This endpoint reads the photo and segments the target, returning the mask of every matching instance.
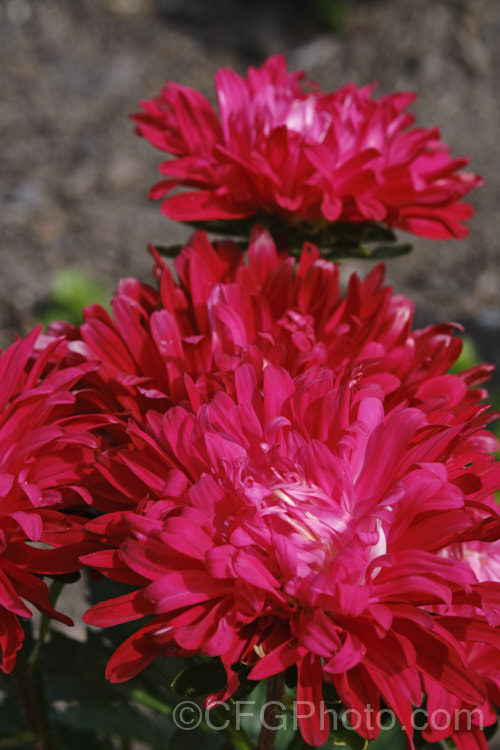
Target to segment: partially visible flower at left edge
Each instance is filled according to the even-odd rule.
[[[57,339],[41,351],[36,351],[41,329],[35,329],[30,335],[11,345],[0,358],[0,667],[5,673],[12,670],[24,636],[19,618],[31,618],[33,606],[50,617],[72,625],[68,617],[54,610],[49,600],[49,590],[41,576],[71,573],[82,567],[78,557],[89,547],[82,534],[87,508],[92,502],[92,494],[86,486],[94,472],[96,454],[103,444],[100,433],[112,429],[116,419],[102,407],[103,396],[93,391],[87,380],[96,369],[95,363],[82,363],[76,367],[65,367],[54,355]]]
[[[298,235],[319,243],[324,229],[331,239],[344,223],[359,229],[366,223],[399,228],[431,239],[464,238],[468,232],[463,223],[474,211],[462,198],[484,182],[477,174],[460,171],[470,160],[451,157],[449,147],[441,141],[439,129],[413,128],[414,116],[405,111],[416,95],[401,91],[372,99],[373,86],[358,87],[351,83],[335,91],[323,93],[315,83],[305,82],[303,72],[289,72],[283,55],[269,58],[261,68],[250,68],[245,79],[228,69],[219,70],[214,78],[219,112],[196,90],[170,82],[156,99],[141,102],[144,112],[134,115],[138,134],[173,157],[159,166],[165,178],[151,189],[151,198],[165,198],[162,210],[170,218],[193,223],[218,221],[221,232],[231,228],[231,221],[250,219],[286,231],[286,227],[298,228]],[[189,189],[170,196],[175,188]]]

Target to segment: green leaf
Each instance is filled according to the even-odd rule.
[[[61,700],[83,702],[100,700],[104,702],[116,699],[119,690],[105,679],[105,666],[112,652],[112,648],[106,648],[101,640],[100,633],[89,632],[86,641],[82,642],[71,639],[57,631],[52,631],[50,639],[45,645],[41,658],[43,674],[46,675],[45,684],[45,693],[48,701],[57,701]],[[70,670],[67,665],[72,665]]]
[[[173,707],[179,702],[179,698],[173,694],[171,687],[172,681],[180,672],[193,664],[193,659],[183,659],[172,657],[162,660],[158,659],[131,682],[132,684],[146,691],[148,695],[162,702],[166,705]],[[129,683],[123,683],[124,686]]]
[[[413,246],[408,244],[402,245],[382,245],[371,249],[360,243],[352,243],[348,244],[344,243],[335,245],[332,249],[321,253],[322,257],[331,260],[344,260],[350,258],[356,258],[370,260],[379,260],[392,258],[407,254],[411,251]]]
[[[285,684],[289,689],[293,689],[297,686],[298,676],[298,670],[295,664],[287,668],[284,678],[285,680]]]
[[[178,244],[170,245],[155,245],[154,246],[157,251],[162,255],[169,258],[173,258],[177,257],[183,248],[183,245]]]
[[[337,692],[334,686],[329,683],[323,682],[322,687],[322,692],[325,702],[330,705],[337,705],[342,703]]]
[[[0,736],[4,739],[9,736],[21,733],[26,731],[26,720],[21,709],[15,684],[14,679],[11,675],[5,675],[0,671],[0,690],[3,695],[0,704]]]
[[[237,689],[231,697],[232,702],[243,700],[251,694],[259,684],[259,680],[248,680],[248,674],[250,673],[251,669],[245,665],[237,664],[233,664],[232,668],[238,675],[239,681],[239,685]]]
[[[286,750],[309,750],[310,746],[305,741],[299,731],[297,730],[294,735],[290,743],[287,745]],[[329,743],[322,747],[328,747],[329,750],[331,747]]]
[[[376,740],[369,743],[369,750],[406,750],[407,747],[405,735],[399,723],[394,724],[396,725],[390,727],[383,724]]]
[[[280,217],[272,214],[260,214],[245,219],[184,222],[191,226],[210,232],[235,237],[249,237],[254,227],[258,225],[266,228],[275,238],[280,237],[287,238],[295,248],[308,240],[321,247],[331,247],[338,244],[366,242],[391,242],[397,239],[393,231],[380,223],[372,222],[329,222],[325,220],[313,221],[303,221],[291,223]]]
[[[334,706],[327,704],[329,708],[333,708],[334,713],[332,719],[333,729],[331,730],[329,740],[334,744],[346,745],[353,750],[364,750],[368,745],[368,741],[357,733],[349,724],[347,720],[346,713],[343,709],[339,710]]]
[[[144,689],[138,686],[130,691],[129,695],[132,700],[140,705],[147,707],[163,715],[170,716],[172,712],[171,707],[167,705],[161,700],[159,700],[156,696],[152,695]]]
[[[158,748],[167,747],[171,736],[175,730],[173,724],[164,718],[161,722],[155,721],[152,715],[143,714],[132,706],[124,704],[97,704],[87,702],[83,705],[69,706],[60,711],[52,711],[51,718],[55,725],[61,724],[69,727],[73,730],[91,731],[99,736],[114,736],[140,740]]]
[[[380,224],[368,222],[360,225],[362,228],[360,235],[361,242],[393,242],[397,239],[395,233],[390,229]],[[347,226],[349,225],[344,224],[344,231],[347,231]],[[354,225],[350,224],[351,228]]]
[[[173,693],[182,697],[202,697],[225,690],[227,683],[227,676],[224,668],[220,661],[212,661],[205,663],[197,664],[189,667],[178,674],[174,679],[171,686]]]
[[[110,746],[110,738],[99,739],[94,731],[85,731],[80,728],[76,730],[68,726],[58,724],[56,730],[56,738],[59,748],[71,748],[71,750],[100,750],[109,750]],[[34,750],[31,744],[29,750]]]
[[[0,733],[0,748],[11,748],[32,747],[36,738],[30,732],[24,731],[20,731],[12,734],[8,734]]]
[[[195,228],[225,236],[244,237],[249,237],[254,226],[260,224],[269,228],[269,222],[276,226],[283,226],[283,222],[276,216],[262,217],[253,216],[246,219],[222,220],[200,221],[192,221],[182,222]]]
[[[310,242],[318,247],[322,258],[338,261],[349,258],[381,259],[398,257],[409,252],[413,247],[408,244],[395,245],[397,238],[393,230],[377,222],[328,222],[324,220],[313,222],[304,221],[292,224],[279,216],[263,214],[244,219],[220,221],[186,222],[205,231],[231,236],[234,240],[238,238],[249,238],[254,227],[258,225],[265,227],[272,235],[279,246],[288,246],[292,255],[299,256],[305,243]],[[178,245],[157,247],[161,253],[174,258],[182,247]],[[371,249],[366,247],[364,243],[378,243],[385,243]],[[242,250],[246,250],[247,242],[239,243]]]
[[[168,746],[168,750],[199,750],[203,747],[203,750],[220,750],[225,746],[226,740],[223,734],[213,731],[209,734],[200,727],[192,731],[178,729],[172,737]]]
[[[409,244],[404,244],[402,245],[380,245],[370,252],[370,257],[374,259],[387,259],[401,256],[407,254],[413,250],[413,246]]]

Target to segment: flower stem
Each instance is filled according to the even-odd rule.
[[[18,691],[24,710],[29,729],[35,738],[34,747],[37,750],[57,750],[53,740],[45,714],[42,702],[31,673],[28,663],[22,654],[18,654],[15,667],[12,673],[17,686]]]
[[[44,643],[49,630],[50,629],[51,619],[45,615],[42,615],[38,637],[28,660],[29,669],[33,672],[36,666],[40,656],[42,647]],[[52,606],[55,606],[60,593],[64,585],[64,583],[55,579],[50,588],[49,600]]]
[[[273,750],[277,732],[277,728],[274,728],[274,720],[276,716],[278,707],[276,704],[282,699],[284,691],[284,678],[282,674],[269,677],[267,687],[266,702],[263,721],[258,741],[257,750]]]

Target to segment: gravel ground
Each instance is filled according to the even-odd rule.
[[[421,324],[446,319],[467,323],[483,340],[487,359],[500,359],[497,333],[500,328],[500,255],[498,251],[500,182],[499,157],[500,107],[497,88],[500,72],[500,2],[489,0],[344,0],[346,15],[339,31],[330,30],[307,12],[309,3],[220,0],[17,0],[0,0],[0,131],[2,135],[0,212],[0,341],[6,345],[16,332],[24,335],[34,324],[58,267],[73,266],[114,286],[118,277],[133,274],[149,280],[150,260],[145,250],[147,241],[176,242],[187,236],[187,229],[169,223],[146,198],[147,189],[155,180],[159,154],[133,134],[127,115],[137,107],[137,100],[155,95],[167,78],[197,87],[212,98],[213,73],[228,64],[241,72],[274,52],[286,51],[291,67],[303,67],[327,90],[352,80],[359,84],[378,79],[380,93],[409,88],[420,93],[414,109],[421,125],[439,124],[455,155],[470,154],[473,168],[487,177],[487,185],[471,197],[477,210],[469,238],[462,242],[432,243],[416,238],[414,254],[390,263],[389,280],[415,300]]]

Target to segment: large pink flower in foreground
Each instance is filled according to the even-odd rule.
[[[228,674],[227,696],[233,693],[239,680],[231,665],[242,663],[256,680],[298,665],[298,700],[312,700],[319,710],[300,725],[307,742],[321,745],[329,728],[321,713],[321,682],[332,683],[346,706],[360,711],[369,703],[376,711],[381,698],[408,728],[412,706],[420,706],[425,692],[436,705],[481,706],[487,724],[500,686],[499,623],[500,584],[487,580],[470,561],[471,552],[500,537],[500,521],[491,495],[500,485],[500,471],[490,454],[497,442],[483,428],[489,418],[482,390],[475,387],[489,372],[482,367],[457,375],[445,374],[460,352],[460,340],[447,324],[412,332],[412,304],[382,285],[381,267],[361,282],[353,275],[344,297],[338,288],[338,268],[320,259],[318,249],[306,245],[299,261],[279,253],[268,234],[257,229],[245,254],[234,243],[211,244],[198,232],[176,261],[179,283],[158,257],[155,270],[160,290],[130,279],[123,281],[113,304],[114,319],[97,306],[87,310],[83,327],[53,326],[45,343],[58,331],[67,335],[51,345],[67,364],[98,363],[103,386],[130,416],[129,445],[111,445],[97,462],[109,490],[99,489],[93,504],[107,513],[87,525],[88,538],[98,549],[83,559],[102,573],[135,588],[125,597],[95,606],[85,619],[100,626],[152,616],[113,656],[107,674],[113,680],[126,680],[158,656],[204,654],[222,659]],[[469,742],[467,749],[481,747],[481,732],[448,728],[457,741]],[[377,734],[366,713],[360,732],[369,738]],[[488,653],[478,652],[477,641],[488,644]]]
[[[198,91],[170,82],[158,98],[141,102],[144,112],[133,116],[139,132],[156,147],[174,156],[159,167],[165,178],[151,190],[151,198],[162,198],[178,187],[189,190],[167,198],[163,204],[163,213],[176,220],[194,222],[258,217],[261,221],[274,216],[288,224],[305,226],[313,237],[330,222],[376,222],[437,240],[468,235],[462,222],[473,214],[471,206],[461,201],[465,195],[484,181],[475,174],[458,171],[469,162],[467,158],[451,158],[449,148],[440,141],[439,129],[412,128],[414,116],[404,112],[416,96],[403,91],[372,99],[373,86],[358,87],[351,83],[332,93],[322,93],[314,83],[303,82],[303,73],[289,73],[283,56],[269,58],[261,69],[250,68],[246,80],[227,68],[217,72],[215,80],[219,114]]]
[[[308,743],[319,746],[328,738],[329,722],[323,712],[322,682],[333,685],[345,706],[360,712],[360,734],[370,739],[378,734],[365,707],[376,710],[383,699],[410,733],[412,706],[419,706],[430,684],[452,705],[454,698],[473,709],[498,695],[499,648],[500,584],[482,583],[467,563],[445,552],[451,544],[499,538],[500,520],[491,500],[491,491],[500,485],[500,469],[486,451],[493,446],[482,430],[483,407],[477,404],[457,419],[443,410],[440,424],[420,409],[404,406],[384,410],[383,396],[353,377],[346,382],[327,367],[315,366],[293,379],[284,368],[266,365],[261,388],[251,363],[235,368],[235,396],[219,390],[210,402],[196,408],[177,406],[164,413],[150,412],[144,425],[131,427],[134,449],[117,451],[106,463],[106,473],[118,489],[142,501],[135,512],[113,513],[89,523],[88,530],[109,547],[86,556],[84,561],[114,579],[134,585],[132,593],[94,606],[84,620],[102,626],[154,616],[119,648],[108,665],[107,677],[118,682],[138,673],[157,656],[204,654],[222,659],[228,675],[227,690],[211,699],[226,699],[239,685],[233,665],[245,664],[254,680],[281,673],[293,664],[298,668],[297,701],[311,701],[318,710],[299,724]],[[466,649],[477,640],[490,645],[488,680]]]
[[[89,547],[82,533],[84,518],[81,512],[93,501],[87,485],[94,470],[96,452],[104,445],[98,434],[102,428],[112,428],[114,417],[98,411],[102,396],[81,384],[97,368],[93,362],[73,367],[61,367],[53,361],[57,340],[41,354],[34,353],[40,330],[34,330],[28,337],[10,346],[0,358],[0,666],[5,673],[11,671],[24,637],[19,618],[31,618],[31,605],[49,616],[71,624],[68,618],[54,610],[49,600],[49,591],[41,576],[75,571],[81,567],[79,556]]]

